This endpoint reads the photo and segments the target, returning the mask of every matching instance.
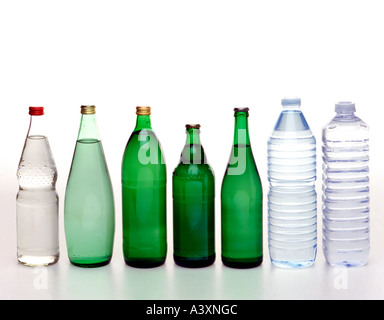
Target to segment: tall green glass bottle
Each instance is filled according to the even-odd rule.
[[[160,144],[151,126],[151,107],[137,107],[137,117],[136,126],[127,144],[122,163],[122,189],[123,223],[123,247],[124,259],[127,265],[139,268],[148,268],[160,266],[165,262],[167,253],[166,206],[166,166]]]
[[[174,260],[176,264],[183,267],[196,268],[209,266],[215,262],[215,182],[214,173],[210,166],[207,162],[204,151],[200,141],[200,125],[187,125],[187,137],[185,146],[182,152],[180,162],[174,171],[173,176],[173,214],[174,236]]]
[[[250,268],[259,266],[262,262],[263,258],[262,219],[263,206],[262,203],[263,198],[261,182],[252,152],[249,135],[248,124],[249,108],[239,109],[235,108],[235,129],[233,146],[228,166],[223,180],[221,194],[222,222],[222,260],[224,265],[235,268]]]
[[[97,126],[94,106],[81,106],[81,123],[66,190],[64,217],[68,255],[72,264],[82,267],[100,267],[108,264],[111,260],[113,248],[115,227],[115,214],[113,190]]]

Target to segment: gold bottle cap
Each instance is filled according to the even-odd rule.
[[[92,105],[88,106],[87,104],[87,106],[83,105],[82,107],[81,105],[81,114],[89,115],[97,113],[96,112],[96,107]]]
[[[187,124],[186,127],[188,129],[200,129],[201,125],[199,124]]]
[[[136,109],[136,114],[139,115],[151,115],[151,107],[147,106],[137,106]]]

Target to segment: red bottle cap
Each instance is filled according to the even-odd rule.
[[[29,107],[29,114],[33,116],[39,116],[44,115],[44,107]]]

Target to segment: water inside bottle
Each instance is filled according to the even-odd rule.
[[[365,265],[370,251],[369,184],[369,147],[368,126],[354,114],[355,106],[344,103],[343,108],[329,124],[323,129],[323,249],[326,260],[331,266],[340,266],[353,267]]]
[[[270,186],[268,196],[268,235],[270,256],[273,265],[284,268],[301,268],[310,266],[314,263],[317,251],[317,197],[315,189],[316,173],[316,141],[298,105],[289,104],[281,113],[273,132],[268,141],[268,178]]]

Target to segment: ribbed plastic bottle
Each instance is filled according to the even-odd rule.
[[[317,250],[317,196],[315,188],[316,174],[316,141],[301,110],[301,100],[297,98],[283,98],[282,103],[283,109],[268,142],[268,178],[269,182],[268,205],[268,238],[270,257],[273,265],[283,268],[302,268],[311,266],[315,261]]]
[[[19,187],[16,204],[17,222],[17,257],[19,262],[24,265],[38,267],[54,264],[59,260],[59,215],[58,196],[56,191],[57,171],[55,163],[47,137],[45,136],[44,123],[44,107],[29,107],[30,120],[30,124],[17,172]]]
[[[355,104],[351,102],[338,102],[335,107],[336,116],[332,120],[323,130],[323,252],[328,263],[332,266],[337,266],[355,267],[365,265],[367,261],[370,249],[370,229],[369,160],[369,129],[366,123],[355,115]]]

